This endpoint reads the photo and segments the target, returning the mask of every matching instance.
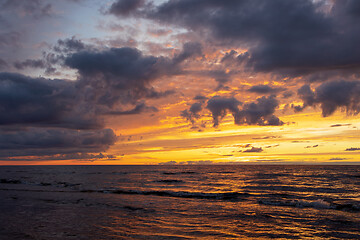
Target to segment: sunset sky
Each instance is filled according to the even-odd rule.
[[[360,32],[360,1],[356,0],[158,0],[144,0],[0,0],[0,165],[35,164],[281,164],[360,164],[360,159]]]

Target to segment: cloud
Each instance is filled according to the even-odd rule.
[[[116,142],[116,136],[112,129],[90,130],[85,130],[81,131],[69,129],[39,128],[29,128],[29,129],[13,131],[1,131],[0,138],[0,156],[4,159],[11,157],[25,156],[40,155],[44,156],[45,155],[64,154],[98,152],[104,151]]]
[[[282,137],[280,136],[266,136],[264,137],[255,137],[251,139],[273,139]]]
[[[2,149],[8,149],[7,153],[3,150],[3,157],[38,155],[72,154],[77,152],[90,153],[104,151],[116,141],[116,137],[112,129],[104,129],[104,115],[129,115],[158,110],[154,107],[147,106],[143,99],[155,99],[173,94],[174,90],[158,91],[150,84],[161,77],[174,74],[181,70],[181,62],[198,54],[191,51],[200,45],[184,44],[184,49],[172,59],[164,57],[145,56],[138,49],[130,48],[114,48],[102,50],[97,50],[92,46],[86,45],[74,38],[59,40],[53,53],[45,54],[45,61],[38,61],[29,59],[21,62],[16,62],[15,66],[20,69],[27,67],[44,67],[43,64],[63,64],[78,71],[79,77],[75,82],[61,79],[34,78],[14,73],[0,73],[0,129],[2,138],[0,142]],[[195,104],[191,109],[194,114],[197,110]],[[123,110],[130,107],[130,110]]]
[[[352,148],[348,148],[344,151],[360,151],[360,148],[350,147]]]
[[[135,48],[124,47],[122,48],[112,48],[101,51],[93,49],[85,50],[71,54],[65,58],[65,65],[78,71],[80,76],[78,84],[85,88],[92,88],[94,93],[93,98],[99,104],[110,106],[120,102],[125,103],[136,103],[139,99],[146,98],[156,98],[173,93],[171,90],[161,93],[155,92],[150,83],[162,77],[181,73],[181,68],[180,64],[187,59],[192,57],[198,54],[199,44],[185,43],[182,51],[172,59],[165,57],[159,57],[143,55],[141,51]]]
[[[238,107],[242,105],[242,103],[233,97],[225,97],[215,96],[208,100],[206,108],[210,111],[213,119],[213,126],[216,127],[219,125],[221,119],[225,117],[228,112],[232,114],[234,118],[234,123],[238,125],[244,124],[255,125],[267,125],[277,126],[285,124],[278,118],[274,114],[275,110],[278,106],[278,102],[274,96],[264,97],[259,98],[254,102],[244,104],[242,109]],[[186,118],[191,121],[194,117],[198,118],[194,111],[193,112],[186,110],[182,112],[182,116]],[[199,109],[202,103],[197,103],[193,105],[194,109]]]
[[[160,165],[207,165],[214,164],[214,162],[210,160],[200,160],[198,161],[188,161],[178,162],[174,161],[162,162],[158,164]]]
[[[239,123],[246,123],[252,125],[252,124],[263,125],[270,125],[277,126],[285,124],[277,117],[273,114],[278,106],[278,102],[275,97],[276,96],[271,96],[267,97],[263,96],[264,97],[258,98],[255,102],[244,104],[243,108],[240,114]]]
[[[112,14],[119,16],[126,16],[130,14],[136,10],[144,4],[144,0],[117,0],[110,6],[109,13]]]
[[[276,145],[270,145],[264,147],[266,148],[271,148],[278,147],[281,145],[279,144],[274,144]]]
[[[291,91],[287,91],[283,93],[282,97],[284,98],[288,98],[294,95],[295,94]]]
[[[157,163],[160,165],[175,165],[179,164],[175,161],[169,161],[167,162],[163,162]]]
[[[54,46],[54,51],[64,53],[75,52],[73,51],[78,52],[89,48],[91,47],[85,44],[80,40],[76,39],[75,35],[70,38],[64,39],[60,39],[57,41],[57,45]]]
[[[246,148],[251,147],[251,144],[245,144],[243,145],[239,145],[238,147],[242,148]]]
[[[195,56],[201,56],[202,54],[202,47],[200,43],[196,42],[188,42],[183,45],[183,50],[179,53],[181,54],[176,55],[173,59],[174,64],[177,64],[182,62],[185,60]]]
[[[214,162],[210,160],[200,160],[198,161],[192,161],[180,162],[179,164],[195,165],[207,165],[214,164]]]
[[[55,45],[55,46],[51,47],[49,51],[43,51],[42,58],[38,59],[27,59],[19,61],[15,61],[13,64],[14,67],[19,70],[23,70],[26,68],[35,68],[44,69],[46,74],[55,74],[58,67],[62,66],[65,59],[69,54],[86,50],[92,50],[93,46],[85,44],[80,40],[76,39],[74,35],[73,37],[65,39],[59,39]]]
[[[307,146],[303,148],[315,148],[319,146],[320,145],[313,145],[311,146]]]
[[[353,124],[334,124],[329,127],[337,127],[346,126],[350,126]]]
[[[145,56],[137,49],[124,47],[126,48],[113,48],[103,51],[83,51],[72,54],[65,59],[65,65],[72,68],[77,69],[80,75],[79,85],[82,85],[82,88],[87,88],[92,89],[93,97],[96,102],[103,105],[112,106],[116,103],[123,102],[131,102],[133,103],[147,95],[150,89],[150,83],[159,77],[169,72],[165,66],[169,64],[167,59],[161,57]]]
[[[170,29],[161,29],[155,28],[157,29],[148,29],[147,32],[149,34],[152,36],[156,37],[165,36],[166,36],[172,33],[172,30]]]
[[[90,162],[97,160],[114,160],[116,159],[115,156],[101,153],[96,154],[88,153],[71,153],[67,154],[59,154],[47,156],[42,157],[41,160],[70,160],[68,159],[75,160],[91,161]]]
[[[192,104],[189,110],[185,110],[181,112],[181,116],[188,120],[189,121],[193,124],[195,123],[195,119],[199,118],[200,117],[199,113],[201,112],[202,108],[202,102],[197,102],[193,104]]]
[[[328,160],[336,161],[347,160],[350,158],[344,158],[336,157],[335,158],[331,158]]]
[[[148,106],[144,103],[139,103],[141,104],[136,105],[133,109],[124,111],[111,111],[106,114],[113,115],[129,115],[138,114],[146,112],[157,112],[158,110],[157,108],[152,106]]]
[[[268,85],[257,85],[250,87],[247,91],[255,93],[265,94],[276,93],[280,91],[282,91],[285,89],[281,88],[275,88]]]
[[[254,71],[267,72],[276,72],[289,75],[303,75],[315,72],[323,71],[360,69],[360,49],[355,47],[360,40],[360,28],[357,23],[358,17],[358,4],[356,0],[336,0],[331,2],[332,7],[328,8],[329,1],[295,0],[290,2],[286,0],[269,1],[265,0],[244,0],[240,1],[234,0],[225,1],[183,0],[173,0],[151,5],[138,11],[138,16],[154,20],[165,25],[172,24],[198,33],[219,44],[232,44],[236,46],[245,46],[248,50],[246,60],[248,65],[253,67]],[[111,13],[118,15],[117,11]]]
[[[22,62],[17,61],[14,63],[14,67],[20,70],[24,69],[28,67],[33,68],[45,68],[45,64],[43,60],[39,59],[38,60],[30,59],[26,59],[28,60],[20,61]]]
[[[322,112],[323,116],[328,116],[332,114],[337,108],[342,107],[346,108],[347,112],[357,114],[360,110],[360,81],[347,81],[342,80],[338,81],[334,81],[326,82],[319,86],[316,90],[316,98],[319,103],[321,103]]]
[[[248,149],[241,152],[257,152],[258,153],[263,151],[264,150],[260,147],[253,147],[250,149]]]
[[[194,98],[194,100],[204,101],[208,99],[206,96],[200,95],[196,95]]]
[[[238,106],[243,104],[234,98],[229,98],[217,96],[213,96],[208,102],[206,108],[210,110],[212,114],[213,119],[214,127],[217,127],[219,124],[219,120],[226,116],[228,110],[229,111],[231,112],[234,118],[235,124],[238,124],[240,120],[240,111],[238,107]]]
[[[74,53],[65,59],[65,63],[67,66],[78,70],[81,75],[85,77],[90,77],[93,75],[102,75],[108,78],[105,79],[113,80],[116,77],[118,88],[128,88],[133,85],[136,85],[136,81],[141,81],[145,82],[155,78],[158,74],[158,70],[156,64],[159,60],[158,58],[151,56],[143,56],[141,52],[134,48],[128,48],[113,48],[103,51],[85,51]]]
[[[358,114],[360,110],[360,81],[335,80],[326,82],[317,87],[315,91],[312,90],[309,85],[305,85],[301,87],[298,91],[298,95],[303,101],[303,106],[294,106],[295,111],[300,111],[309,106],[315,106],[319,104],[322,110],[322,115],[326,117],[332,114],[339,108],[344,108],[348,114]]]
[[[308,106],[313,106],[316,101],[315,98],[315,94],[312,90],[309,85],[303,85],[302,87],[298,89],[297,93],[300,98],[303,102],[303,106],[293,106],[295,111],[301,111]]]
[[[86,101],[77,87],[76,82],[57,79],[33,78],[18,74],[12,73],[0,73],[0,156],[4,159],[21,156],[46,155],[76,153],[80,152],[87,153],[91,153],[104,151],[116,142],[116,137],[112,129],[103,129],[103,121],[101,112],[98,106]]]
[[[92,129],[101,127],[101,120],[94,115],[92,107],[81,103],[81,99],[76,95],[77,91],[75,87],[74,82],[62,80],[50,80],[42,78],[33,78],[24,76],[19,74],[9,73],[0,73],[0,125],[16,125],[29,126],[48,126],[79,129]]]

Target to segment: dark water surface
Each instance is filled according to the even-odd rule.
[[[0,166],[0,239],[174,239],[356,239],[360,239],[360,166],[216,166],[207,166]]]

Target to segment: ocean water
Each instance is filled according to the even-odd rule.
[[[285,166],[235,165],[219,166],[179,165],[175,166],[0,166],[0,239],[166,239],[360,239],[360,166]]]

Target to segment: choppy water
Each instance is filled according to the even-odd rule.
[[[16,166],[0,166],[0,239],[233,239],[360,239],[360,166],[242,166],[236,165],[220,166],[211,165],[207,166]]]

